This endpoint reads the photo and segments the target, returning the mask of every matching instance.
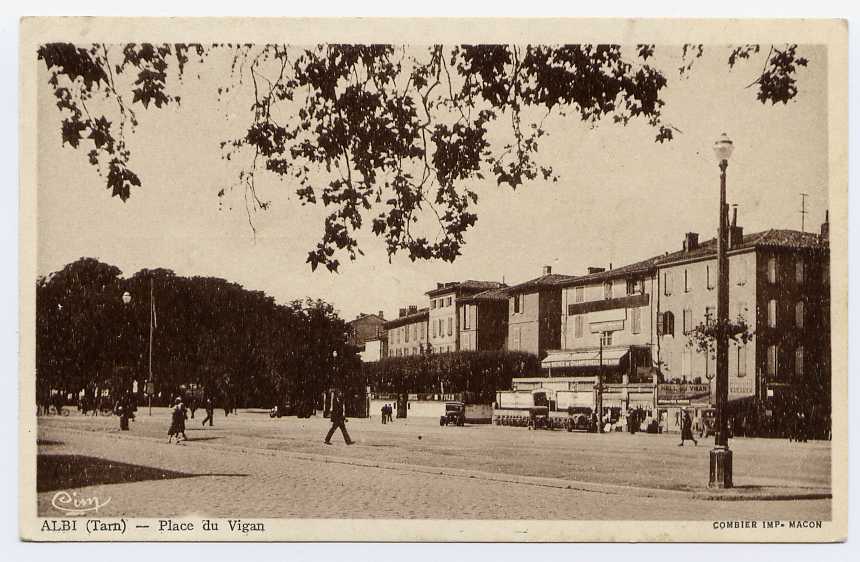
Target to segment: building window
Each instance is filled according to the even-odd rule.
[[[431,309],[435,309],[436,307],[436,299],[432,299],[431,302]]]
[[[692,280],[688,269],[685,268],[684,273],[684,292],[690,292],[692,288]]]
[[[521,304],[520,300],[522,296],[518,294],[513,296],[513,310],[514,314],[517,314],[521,312]]]
[[[439,320],[438,318],[439,325],[439,329],[438,333],[440,338],[444,336],[444,319],[440,318]]]
[[[710,325],[715,323],[717,321],[715,307],[709,306],[705,308],[705,320],[706,324]]]
[[[673,277],[672,272],[664,272],[664,284],[663,282],[664,289],[664,295],[669,297],[672,293],[673,287],[672,288],[673,282]]]
[[[708,290],[713,290],[715,287],[715,279],[714,270],[711,265],[706,265],[706,286]]]
[[[658,317],[658,324],[661,317],[662,319],[662,325],[658,327],[658,331],[663,335],[674,336],[674,314],[670,311],[668,311]]]
[[[627,279],[627,295],[631,295],[640,294],[644,293],[644,281],[640,279]]]
[[[691,377],[692,350],[691,348],[685,347],[682,353],[682,363],[681,374],[683,378]]]
[[[436,339],[436,325],[435,320],[432,324],[432,331],[431,329],[432,334],[432,338]]]
[[[450,336],[453,334],[453,319],[452,317],[448,317],[448,323],[447,321],[448,326],[447,335]]]
[[[737,348],[737,377],[745,377],[747,373],[747,349],[746,345],[739,345]]]
[[[795,306],[795,315],[796,327],[801,330],[804,326],[804,305],[803,301],[798,301]]]
[[[795,376],[803,376],[804,372],[804,350],[803,346],[798,346],[795,351]]]
[[[450,307],[451,305],[452,307],[452,297],[448,296],[450,297],[447,297],[447,301],[446,306]]]
[[[613,284],[611,280],[610,281],[606,281],[604,284],[604,298],[608,300],[613,298]]]
[[[404,332],[404,342],[408,343],[409,342],[410,330],[409,332],[409,327],[408,325],[403,328]]]
[[[778,376],[778,345],[770,345],[767,349],[767,368],[766,372],[769,377],[774,377]]]
[[[777,282],[777,259],[775,256],[769,258],[767,264],[767,277],[769,283],[774,284]]]
[[[692,309],[683,309],[683,316],[682,320],[683,324],[682,329],[684,334],[689,334],[692,330]]]
[[[413,324],[412,329],[412,334],[413,340],[417,340],[418,336],[418,324]]]
[[[774,298],[768,301],[768,326],[771,328],[776,328],[777,324],[777,302]]]
[[[612,346],[613,338],[613,332],[609,331],[604,331],[601,335],[600,342],[603,347]]]
[[[803,257],[798,257],[795,266],[795,280],[798,285],[802,285],[805,280],[805,263]]]
[[[583,338],[583,328],[584,320],[582,315],[578,315],[574,317],[574,338]]]
[[[584,302],[584,287],[580,286],[576,287],[574,291],[575,295],[575,301],[576,303],[580,303]]]
[[[634,334],[639,334],[641,331],[641,308],[636,308],[631,309],[631,332]]]

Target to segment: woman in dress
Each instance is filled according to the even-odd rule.
[[[176,437],[178,445],[180,442],[180,433],[184,439],[187,440],[187,436],[185,434],[185,420],[186,412],[180,396],[175,399],[175,405],[172,411],[171,418],[171,424],[168,433],[168,443],[171,443],[174,436]]]

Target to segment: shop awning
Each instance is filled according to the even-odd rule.
[[[550,351],[540,365],[544,368],[584,367],[601,365],[601,356],[599,348],[581,351]],[[628,346],[621,348],[604,348],[602,354],[602,365],[609,366],[617,367],[620,360],[629,350]]]

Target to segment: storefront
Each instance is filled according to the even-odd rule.
[[[680,432],[683,411],[688,410],[694,422],[701,419],[703,412],[711,408],[709,384],[680,383],[682,384],[658,384],[656,398],[659,422],[663,432]]]

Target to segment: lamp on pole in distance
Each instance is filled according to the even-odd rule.
[[[728,322],[729,280],[729,266],[727,253],[728,233],[728,207],[726,203],[726,170],[735,146],[725,132],[714,143],[714,151],[720,171],[720,188],[717,243],[718,263],[716,330],[716,380],[715,397],[716,417],[715,440],[714,446],[710,453],[709,487],[718,488],[733,488],[732,473],[732,453],[728,445],[728,422],[727,413],[728,391],[728,335],[726,330]]]

